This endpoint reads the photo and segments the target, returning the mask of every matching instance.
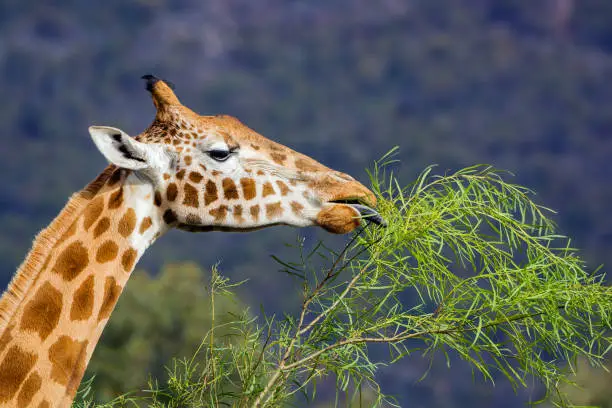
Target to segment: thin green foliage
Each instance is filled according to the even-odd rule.
[[[525,387],[529,378],[538,378],[559,406],[571,406],[558,387],[567,380],[566,363],[572,369],[578,356],[599,367],[611,346],[612,292],[600,270],[588,271],[568,239],[556,232],[554,223],[548,217],[551,211],[532,202],[530,190],[506,181],[508,175],[484,164],[441,176],[433,175],[433,167],[427,168],[413,184],[403,187],[387,169],[393,158],[391,153],[375,165],[371,173],[372,188],[379,199],[378,210],[388,223],[388,228],[370,227],[359,230],[339,254],[321,244],[309,251],[299,240],[297,261],[277,260],[285,270],[303,281],[303,298],[300,313],[279,319],[262,315],[263,323],[243,315],[234,320],[237,343],[214,338],[214,327],[203,343],[208,349],[190,360],[178,360],[165,387],[154,386],[148,402],[154,406],[240,406],[273,407],[291,404],[298,394],[310,401],[317,398],[317,384],[332,374],[338,389],[337,404],[347,400],[360,407],[362,389],[370,395],[364,406],[396,406],[393,399],[384,395],[374,376],[380,364],[392,364],[416,352],[432,357],[436,353],[458,356],[469,363],[477,376],[492,382],[503,376],[516,387]],[[387,344],[390,352],[385,361],[374,361],[369,354],[368,344]],[[217,289],[227,290],[228,282],[217,276]],[[328,264],[323,271],[319,266],[322,260]]]

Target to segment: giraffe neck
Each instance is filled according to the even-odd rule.
[[[63,212],[58,218],[67,226],[59,239],[44,238],[47,231],[42,232],[18,274],[0,302],[0,317],[4,321],[0,331],[0,406],[22,407],[27,406],[70,406],[90,358],[112,311],[137,261],[152,242],[167,229],[161,210],[154,202],[153,186],[135,176],[111,167],[105,180],[97,181],[102,185],[68,215]],[[27,270],[28,261],[42,265],[37,271]],[[45,244],[49,246],[46,250],[38,247]],[[39,259],[29,259],[36,253]],[[52,229],[56,220],[47,229]]]

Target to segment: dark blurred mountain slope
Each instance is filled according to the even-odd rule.
[[[105,165],[86,132],[90,124],[113,125],[135,135],[149,124],[155,111],[138,77],[150,72],[173,81],[183,102],[200,113],[228,113],[236,116],[259,132],[366,181],[363,169],[395,145],[401,146],[399,178],[408,184],[424,166],[438,162],[440,171],[485,162],[514,171],[517,181],[538,191],[538,201],[560,212],[557,220],[592,265],[611,264],[612,218],[608,210],[612,197],[612,12],[612,3],[606,0],[387,0],[374,2],[367,0],[209,0],[106,1],[103,5],[91,2],[8,0],[0,2],[0,115],[1,130],[0,172],[6,176],[0,194],[0,280],[5,284],[25,254],[35,233],[49,222],[71,194],[92,179]],[[166,262],[191,259],[206,267],[221,260],[221,269],[230,276],[251,279],[243,298],[272,311],[294,307],[292,300],[300,285],[279,273],[267,254],[283,252],[283,243],[293,241],[296,231],[281,227],[246,235],[218,234],[214,236],[171,233],[146,254],[142,264],[155,272]],[[422,363],[391,379],[397,391],[423,374]],[[452,406],[440,392],[431,392],[422,406]],[[445,390],[452,375],[441,370],[436,380]],[[477,392],[457,406],[474,406],[483,396]],[[469,389],[470,376],[462,376],[453,387]],[[502,399],[497,406],[516,406],[516,399]],[[304,230],[311,241],[324,235],[312,230]],[[343,242],[343,238],[324,236],[331,244]],[[506,394],[497,388],[486,395]],[[262,300],[257,293],[271,293]]]

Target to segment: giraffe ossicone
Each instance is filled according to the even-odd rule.
[[[350,176],[333,170],[306,156],[265,138],[229,115],[202,116],[183,106],[167,83],[152,76],[144,76],[157,111],[154,121],[145,131],[133,138],[119,129],[105,126],[92,126],[89,130],[95,145],[111,164],[92,182],[72,197],[52,223],[37,236],[31,250],[0,300],[0,407],[70,407],[89,360],[112,311],[137,261],[154,241],[172,227],[190,231],[248,231],[275,225],[319,226],[332,233],[347,233],[358,227],[363,216],[377,224],[385,223],[375,210],[376,200],[373,193]]]

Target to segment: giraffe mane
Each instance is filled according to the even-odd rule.
[[[82,212],[93,197],[97,194],[117,168],[113,165],[108,165],[101,174],[78,193],[73,194],[59,214],[47,227],[38,233],[33,242],[32,247],[11,281],[8,287],[0,299],[0,334],[5,330],[13,315],[32,285],[38,278],[59,239],[65,234],[72,225],[71,221]]]

